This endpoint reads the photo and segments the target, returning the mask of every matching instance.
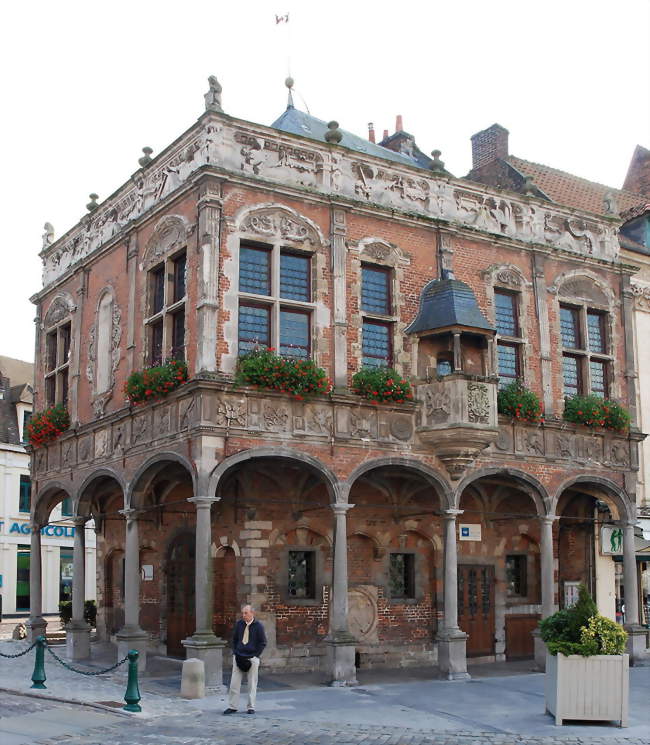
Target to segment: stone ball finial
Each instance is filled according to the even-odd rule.
[[[332,120],[327,124],[328,130],[325,134],[324,137],[327,142],[331,144],[337,144],[341,142],[343,134],[339,128],[338,121]]]
[[[90,193],[89,197],[91,201],[86,205],[86,209],[90,212],[94,211],[98,206],[97,200],[98,198],[98,194],[94,193]]]
[[[292,89],[294,85],[294,79],[290,76],[288,76],[285,80],[285,85],[288,89]]]
[[[433,159],[431,166],[431,170],[435,173],[446,174],[444,162],[440,159],[441,151],[438,149],[436,149],[431,152]]]
[[[138,159],[138,162],[141,167],[145,167],[147,165],[152,161],[151,154],[153,153],[153,149],[147,146],[142,148],[143,156]]]
[[[209,91],[204,95],[206,111],[223,112],[221,104],[221,99],[222,87],[214,75],[208,77]]]

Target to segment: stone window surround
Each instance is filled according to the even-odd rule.
[[[518,347],[520,377],[527,387],[531,387],[532,383],[528,361],[530,354],[530,339],[528,323],[528,310],[531,299],[530,291],[533,283],[527,281],[521,269],[512,264],[492,264],[481,275],[486,281],[486,292],[489,308],[489,314],[490,322],[496,326],[496,320],[495,291],[501,291],[506,292],[516,297],[517,316],[519,331],[519,337],[500,336],[497,332],[493,347],[493,368],[498,376],[498,343],[500,339]]]
[[[301,311],[309,315],[309,353],[308,358],[313,358],[314,344],[314,320],[316,304],[313,300],[314,294],[314,285],[317,280],[312,252],[286,245],[286,241],[276,240],[271,243],[247,240],[241,240],[240,247],[244,246],[266,250],[270,253],[270,273],[271,295],[265,295],[240,291],[238,286],[238,309],[243,305],[257,306],[270,310],[270,345],[279,351],[280,347],[280,315],[282,310],[289,310]],[[289,254],[304,257],[310,260],[309,284],[310,301],[302,301],[281,297],[280,292],[280,263],[282,254]],[[239,346],[239,327],[237,337],[237,350]]]
[[[185,312],[184,336],[184,349],[187,349],[187,291],[190,271],[187,260],[187,245],[174,251],[171,251],[157,262],[148,267],[146,275],[146,287],[144,295],[145,308],[144,319],[144,342],[142,351],[143,363],[147,365],[151,364],[151,328],[154,323],[162,320],[163,324],[162,349],[161,353],[162,361],[171,358],[173,337],[172,332],[173,318],[175,314],[182,310]],[[183,255],[186,257],[185,274],[185,294],[183,298],[168,304],[173,288],[173,263]],[[149,315],[149,310],[152,306],[152,273],[159,269],[163,264],[164,282],[165,289],[162,308],[156,313]]]
[[[350,295],[356,299],[358,312],[351,315],[351,327],[358,329],[352,338],[352,356],[356,363],[356,370],[361,369],[363,354],[363,321],[367,320],[390,324],[391,364],[400,375],[410,375],[411,361],[411,353],[406,351],[404,347],[405,336],[404,330],[408,324],[403,322],[400,317],[400,310],[404,305],[404,298],[401,292],[401,283],[404,278],[404,267],[411,263],[397,246],[380,237],[366,237],[350,247],[350,253],[352,257],[350,291]],[[387,315],[377,314],[362,310],[361,304],[362,286],[362,268],[363,264],[373,268],[386,269],[390,271],[390,293],[391,313]]]
[[[592,356],[596,359],[607,363],[607,397],[613,399],[620,398],[621,385],[616,374],[616,360],[611,351],[617,349],[617,337],[614,320],[614,310],[621,304],[615,298],[611,290],[595,275],[590,272],[578,270],[561,274],[547,291],[556,296],[555,307],[555,323],[551,325],[551,337],[555,336],[557,360],[560,360],[559,375],[560,390],[564,391],[564,380],[561,362],[565,350],[562,343],[560,320],[560,306],[569,306],[580,310],[580,329],[585,349],[581,350],[569,350],[588,362],[583,361],[582,378],[584,390],[582,396],[591,393],[589,362]],[[604,314],[606,354],[592,353],[588,351],[587,310],[593,310]],[[594,294],[590,297],[578,297],[572,293],[563,294],[562,288],[573,280],[586,280],[594,285]]]
[[[323,605],[324,569],[325,559],[324,552],[328,548],[321,545],[285,544],[281,549],[279,574],[277,581],[281,602],[288,606],[304,606],[311,607]],[[289,595],[288,590],[288,558],[289,552],[310,552],[314,554],[314,598],[296,598]]]
[[[432,606],[436,606],[436,592],[435,588],[436,574],[436,568],[434,564],[424,567],[427,560],[426,553],[430,550],[433,557],[437,549],[433,544],[424,553],[420,550],[408,548],[390,547],[386,552],[383,562],[383,576],[387,579],[384,588],[384,598],[390,605],[415,605],[423,603],[427,590],[423,583],[423,579],[425,575],[425,569],[429,570],[429,591],[432,598]],[[390,554],[407,554],[414,555],[413,580],[414,595],[410,597],[392,597],[388,580],[390,571]]]

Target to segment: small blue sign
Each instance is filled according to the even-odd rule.
[[[462,527],[461,528],[461,537],[469,537],[470,533],[469,527],[464,526]]]

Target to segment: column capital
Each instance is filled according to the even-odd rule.
[[[84,524],[91,519],[90,517],[74,516],[75,517],[68,518],[72,524],[76,527],[82,527],[86,525]]]
[[[442,517],[446,520],[455,520],[457,516],[464,514],[464,510],[455,509],[443,510]]]
[[[335,515],[346,515],[347,511],[355,506],[354,504],[346,503],[333,503],[329,505],[333,511]]]
[[[538,516],[538,520],[539,519],[541,523],[546,524],[551,524],[551,525],[556,521],[560,519],[560,517],[556,515],[544,515],[542,516]]]
[[[209,508],[216,502],[220,501],[220,498],[216,497],[206,496],[194,496],[188,498],[187,501],[194,504],[198,510],[200,507]]]
[[[117,511],[127,519],[127,521],[133,520],[137,519],[138,510],[134,508],[127,508]]]

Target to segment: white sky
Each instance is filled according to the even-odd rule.
[[[439,148],[449,171],[461,177],[471,168],[470,135],[497,121],[510,130],[510,153],[620,188],[636,143],[650,148],[650,3],[646,0],[547,0],[535,3],[518,0],[425,0],[421,2],[313,0],[151,2],[147,0],[24,2],[3,5],[0,62],[4,105],[0,128],[5,150],[1,191],[0,354],[33,360],[33,308],[27,298],[41,287],[39,253],[44,221],[53,223],[58,237],[83,216],[90,191],[106,198],[137,169],[142,146],[149,145],[158,153],[201,115],[208,74],[216,74],[223,87],[223,109],[231,115],[269,125],[286,107],[287,46],[296,87],[314,115],[364,136],[371,120],[380,138],[384,128],[392,132],[398,112],[424,152]],[[274,16],[290,10],[291,44],[284,24],[276,26]]]

